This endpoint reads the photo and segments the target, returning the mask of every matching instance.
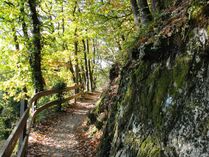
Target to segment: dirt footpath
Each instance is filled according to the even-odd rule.
[[[100,93],[87,93],[84,97],[77,101],[77,104],[70,107],[64,112],[58,113],[51,117],[47,120],[35,127],[32,131],[29,138],[29,144],[27,156],[30,157],[40,156],[61,157],[95,157],[95,140],[85,136],[85,132],[88,128],[84,125],[87,114],[89,110],[95,107],[95,102],[99,99]]]

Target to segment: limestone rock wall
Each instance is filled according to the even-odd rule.
[[[109,112],[107,123],[104,129],[104,135],[97,156],[100,157],[209,157],[209,60],[208,31],[206,25],[201,27],[192,25],[185,31],[183,36],[187,34],[186,38],[182,37],[179,31],[166,38],[161,37],[156,41],[142,44],[135,49],[134,53],[138,53],[137,58],[131,59],[127,65],[122,69],[120,82],[117,94]]]

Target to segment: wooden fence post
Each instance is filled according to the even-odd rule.
[[[28,104],[27,100],[23,100],[25,99],[21,100],[20,109],[20,118],[26,110],[28,106]],[[21,148],[22,142],[23,144],[24,139],[26,136],[26,129],[27,127],[25,123],[24,129],[22,131],[21,135],[19,139],[19,143],[18,150],[22,149]]]

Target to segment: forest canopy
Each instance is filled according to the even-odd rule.
[[[108,70],[113,62],[123,63],[127,41],[131,39],[136,29],[134,22],[129,0],[123,1],[118,0],[110,1],[78,0],[47,0],[43,1],[37,0],[0,0],[0,48],[1,52],[0,59],[0,103],[0,125],[2,128],[0,134],[1,138],[6,138],[15,122],[18,117],[20,100],[24,99],[28,99],[36,92],[52,88],[58,83],[63,82],[69,86],[75,83],[80,83],[85,84],[86,90],[92,91],[103,86],[108,78]]]
[[[0,14],[1,64],[1,90],[9,92],[3,97],[14,96],[19,99],[22,97],[20,93],[17,95],[17,89],[23,89],[26,85],[30,96],[33,91],[29,90],[34,88],[38,91],[51,87],[57,80],[61,80],[70,83],[86,80],[81,77],[93,77],[93,72],[100,72],[101,65],[112,63],[117,60],[121,61],[119,51],[123,50],[125,41],[132,35],[134,28],[132,14],[129,1],[122,2],[118,1],[103,2],[91,1],[79,1],[75,0],[67,1],[58,0],[36,1],[14,0],[6,1],[2,0],[0,3]],[[88,75],[84,74],[88,71]],[[93,84],[96,80],[94,79]]]

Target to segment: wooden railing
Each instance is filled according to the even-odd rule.
[[[81,96],[83,92],[83,85],[73,85],[75,86],[68,87],[64,89],[60,90],[56,89],[49,90],[47,91],[43,91],[38,93],[29,101],[28,108],[25,110],[20,119],[15,127],[7,140],[0,153],[0,157],[10,157],[12,154],[19,139],[20,140],[21,138],[21,142],[19,142],[20,146],[19,145],[19,150],[17,154],[18,157],[22,157],[25,156],[26,149],[27,149],[29,134],[35,118],[37,114],[44,110],[49,108],[55,105],[63,103],[70,100],[75,99]],[[48,96],[62,92],[66,92],[71,90],[75,90],[77,89],[81,89],[79,93],[75,94],[72,96],[70,96],[61,100],[57,100],[49,102],[40,107],[33,111],[32,112],[32,107],[34,103],[38,101],[41,97]]]

